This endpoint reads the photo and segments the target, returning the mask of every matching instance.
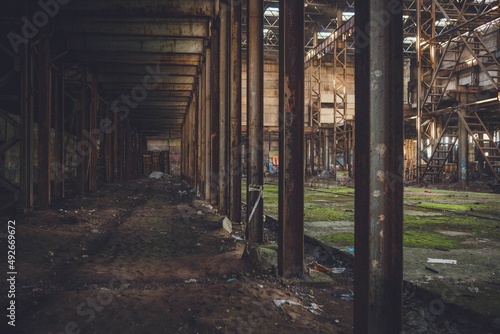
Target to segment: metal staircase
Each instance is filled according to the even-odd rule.
[[[427,176],[431,176],[432,181],[436,181],[440,176],[446,163],[449,159],[458,140],[458,126],[456,125],[458,121],[458,116],[457,118],[453,112],[448,118],[444,126],[442,131],[433,147],[431,155],[428,159],[424,159],[426,162],[426,167],[421,176],[422,181]]]
[[[458,113],[460,119],[473,139],[474,142],[484,159],[486,164],[491,171],[496,181],[500,182],[500,150],[496,145],[493,139],[493,137],[479,117],[476,112],[470,112],[465,115]]]
[[[486,165],[491,172],[497,183],[500,182],[500,150],[496,145],[491,134],[475,111],[471,111],[464,115],[458,112],[451,113],[444,126],[442,131],[433,147],[432,152],[429,159],[424,159],[427,165],[421,176],[421,180],[429,176],[435,181],[439,179],[445,165],[449,159],[458,140],[458,127],[459,123],[463,124],[484,159]]]

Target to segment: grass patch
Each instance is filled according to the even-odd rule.
[[[480,204],[469,203],[457,204],[447,203],[443,203],[423,202],[425,203],[420,203],[416,204],[416,206],[424,208],[443,210],[464,211],[468,211],[475,210],[484,209],[484,205]]]
[[[353,220],[355,215],[351,212],[345,212],[339,211],[331,208],[316,206],[308,205],[304,207],[305,217],[305,221],[325,221],[348,220]]]
[[[341,246],[353,246],[354,244],[354,233],[348,232],[339,232],[341,233],[336,233],[325,235],[320,236],[319,239],[320,240],[328,244],[331,244]]]
[[[438,248],[451,249],[459,247],[459,242],[454,238],[438,233],[427,232],[425,231],[409,230],[411,231],[405,231],[403,239],[404,239],[403,245],[408,247],[421,248]]]

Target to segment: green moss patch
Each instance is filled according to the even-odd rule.
[[[403,245],[408,247],[423,248],[438,248],[451,249],[459,247],[459,242],[454,238],[438,233],[429,232],[423,231],[411,230],[409,231],[405,231],[403,239],[404,239]]]
[[[336,233],[324,235],[320,236],[319,239],[324,242],[328,244],[339,246],[353,246],[354,244],[354,233],[348,232],[339,232],[341,233]]]

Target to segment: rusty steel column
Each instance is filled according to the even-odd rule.
[[[211,38],[211,80],[210,84],[211,88],[211,118],[210,122],[211,142],[211,176],[210,191],[211,205],[215,207],[218,205],[218,198],[219,194],[218,190],[219,178],[219,136],[218,132],[219,102],[218,84],[219,82],[218,78],[219,68],[219,46],[220,42],[219,29],[219,19],[212,21]]]
[[[40,208],[45,209],[49,208],[51,200],[51,77],[50,54],[50,40],[49,33],[45,28],[40,31],[39,45],[38,92],[38,158],[38,196]]]
[[[64,138],[65,130],[65,82],[64,73],[58,73],[54,78],[54,95],[53,93],[54,111],[55,143],[55,154],[57,158],[52,164],[53,168],[52,169],[55,174],[55,185],[54,190],[55,198],[60,199],[65,197],[65,136]]]
[[[90,100],[90,106],[89,129],[85,133],[86,140],[89,142],[90,146],[88,179],[89,189],[90,192],[94,192],[97,191],[98,163],[98,149],[99,131],[97,125],[97,117],[99,102],[98,88],[97,85],[98,85],[95,74],[92,77],[92,84]]]
[[[21,158],[21,172],[20,176],[21,182],[21,190],[20,209],[24,212],[32,211],[34,198],[33,193],[33,184],[34,180],[33,173],[33,127],[34,123],[33,116],[33,79],[32,48],[31,43],[21,44],[20,67],[20,124],[21,144],[20,148]]]
[[[259,187],[263,187],[263,129],[264,125],[263,118],[264,89],[263,82],[264,67],[263,62],[263,2],[259,0],[249,0],[247,12],[247,113],[247,135],[248,139],[247,158],[247,214],[248,224],[246,233],[249,244],[258,243],[263,243],[264,239],[263,212],[263,199],[261,195]],[[253,216],[248,220],[253,211]]]
[[[205,145],[204,149],[205,159],[205,198],[208,203],[211,203],[212,199],[212,195],[211,186],[212,182],[211,165],[212,154],[211,149],[211,133],[210,129],[211,119],[212,94],[211,93],[211,45],[210,43],[206,49],[205,56],[206,56],[205,69],[205,74],[204,78],[205,84],[205,95],[206,99],[205,108]]]
[[[115,112],[113,112],[113,122],[114,130],[112,136],[112,148],[113,146],[112,155],[112,167],[113,183],[119,183],[119,174],[118,167],[119,169],[118,160],[118,153],[119,147],[118,143],[119,131],[119,127],[118,114]]]
[[[131,136],[132,134],[130,121],[130,117],[127,117],[124,121],[124,138],[125,160],[124,179],[126,180],[130,180],[132,173],[131,174],[132,164],[132,147]]]
[[[304,7],[304,1],[288,0],[280,0],[280,48],[279,57],[280,61],[279,76],[279,181],[279,219],[278,242],[278,274],[282,276],[303,275],[304,271],[304,135]]]
[[[220,5],[221,5],[219,13],[220,19],[220,42],[219,46],[220,50],[219,59],[220,66],[219,71],[219,127],[218,131],[219,137],[219,201],[218,206],[220,214],[225,215],[228,213],[228,187],[229,175],[228,164],[229,130],[229,121],[228,117],[229,113],[229,96],[228,92],[229,84],[229,23],[230,15],[229,0],[221,0]]]
[[[200,128],[199,151],[199,160],[200,162],[199,167],[200,179],[199,190],[203,197],[206,198],[206,191],[205,193],[206,185],[206,123],[206,105],[207,101],[206,94],[206,56],[204,56],[203,61],[201,65],[200,86],[200,107],[199,118]]]
[[[458,124],[458,156],[459,164],[458,168],[459,184],[460,189],[467,190],[468,186],[468,133],[463,121],[460,121],[460,116]],[[456,111],[464,116],[468,115],[467,114],[467,109],[463,107]]]
[[[230,176],[230,186],[229,217],[232,222],[240,223],[242,221],[241,216],[241,176],[242,172],[241,157],[241,129],[242,113],[241,109],[242,95],[242,65],[241,36],[241,1],[237,0],[231,0],[231,39],[230,48],[231,49],[230,58],[230,152],[229,170]]]
[[[403,255],[402,243],[403,211],[403,107],[402,0],[370,0],[366,5],[356,7],[355,109],[356,114],[355,171],[355,236],[354,333],[376,333],[393,334],[400,333],[402,329],[402,277]]]
[[[86,179],[88,160],[88,153],[90,148],[88,143],[85,138],[84,134],[87,128],[87,112],[86,79],[86,69],[84,66],[82,70],[81,87],[79,106],[78,130],[77,153],[77,165],[78,189],[82,195],[87,189],[87,184]]]

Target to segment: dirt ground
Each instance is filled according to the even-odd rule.
[[[175,178],[152,180],[143,178],[116,185],[107,186],[96,193],[77,197],[53,204],[52,209],[21,216],[6,212],[2,220],[16,219],[16,267],[18,273],[16,284],[16,327],[6,327],[5,319],[0,326],[1,333],[228,333],[352,333],[353,283],[352,260],[340,255],[333,258],[319,244],[309,243],[306,248],[306,263],[317,261],[330,267],[345,268],[343,272],[325,275],[313,270],[302,278],[290,279],[277,278],[274,270],[258,271],[242,258],[245,241],[238,241],[221,228],[221,218],[191,191],[186,184]],[[425,294],[416,284],[406,286],[404,314],[404,333],[495,333],[495,327],[447,307],[437,312],[432,306],[436,298]],[[3,295],[8,289],[6,279],[2,279],[0,286]],[[6,249],[6,237],[0,239],[2,249]],[[273,233],[273,227],[268,225],[268,233]],[[6,301],[2,300],[2,309],[6,309]],[[485,287],[475,285],[481,292]]]

